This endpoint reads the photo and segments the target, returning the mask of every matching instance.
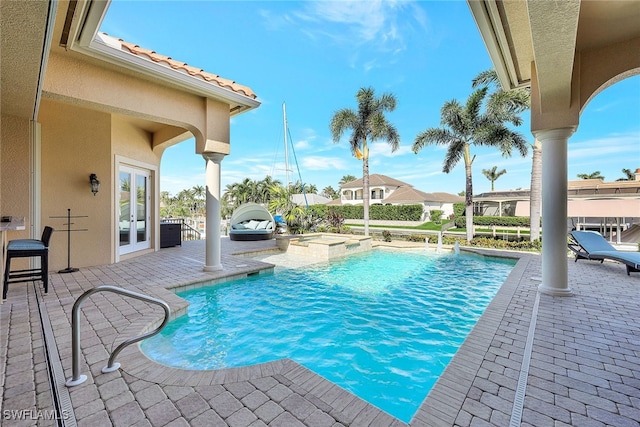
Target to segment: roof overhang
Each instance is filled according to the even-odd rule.
[[[0,109],[3,115],[8,115],[35,120],[37,116],[42,85],[54,28],[56,13],[57,2],[46,0],[33,0],[31,1],[0,1],[0,26],[1,30],[0,61],[2,67],[0,89]]]
[[[261,105],[259,101],[250,97],[226,88],[211,83],[183,72],[177,71],[167,66],[127,51],[118,40],[99,33],[100,26],[105,16],[111,0],[77,2],[74,9],[68,9],[67,20],[65,24],[65,37],[64,42],[66,48],[103,61],[107,62],[180,89],[197,95],[222,101],[229,104],[230,117],[255,108]]]
[[[521,70],[518,63],[514,43],[509,29],[506,25],[506,13],[496,0],[467,0],[471,11],[482,37],[501,84],[506,90],[530,86],[531,80],[530,70]],[[520,40],[519,45],[525,46],[527,42],[531,45],[531,38]],[[524,1],[514,5],[516,9],[524,7],[526,13],[526,5]],[[528,20],[523,22],[520,18],[521,25],[528,25]],[[525,39],[528,32],[523,32]]]
[[[550,125],[576,126],[578,112],[594,94],[611,83],[638,72],[639,57],[637,47],[640,43],[640,2],[620,0],[598,1],[576,0],[549,1],[527,0],[467,0],[502,87],[507,90],[525,87],[532,87],[532,114],[534,119],[538,114],[537,126]],[[541,115],[553,116],[562,111],[566,114],[558,119]]]

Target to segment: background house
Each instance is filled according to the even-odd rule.
[[[423,206],[423,222],[430,219],[429,210],[439,210],[443,211],[443,219],[453,214],[453,204],[459,202],[464,202],[464,198],[453,194],[441,192],[431,193],[426,193],[416,189],[412,185],[384,175],[378,174],[369,175],[370,200],[370,204],[413,205],[419,204]],[[363,204],[363,179],[361,178],[342,185],[340,192],[340,198],[332,201],[326,204],[333,205],[344,205],[349,204],[354,205]]]
[[[567,189],[567,213],[569,228],[588,229],[597,230],[610,239],[618,243],[640,243],[640,168],[635,171],[635,180],[606,182],[602,179],[585,179],[568,181]],[[530,202],[530,190],[518,190],[496,191],[478,194],[474,196],[474,211],[475,215],[494,216],[529,216]]]

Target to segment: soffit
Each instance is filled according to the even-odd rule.
[[[640,37],[640,2],[627,0],[619,1],[599,1],[589,0],[581,3],[576,50],[583,51],[597,49]]]
[[[582,52],[614,45],[618,43],[640,37],[640,0],[612,0],[608,1],[590,0],[565,0],[561,2],[543,1],[501,0],[467,0],[503,86],[507,89],[531,85],[531,64],[535,61],[538,74],[542,73],[547,81],[539,84],[555,86],[559,84],[569,84],[566,68],[574,62],[575,52]]]
[[[132,126],[143,130],[152,134],[157,132],[166,127],[170,127],[171,126],[160,123],[135,117],[118,114],[113,114],[114,121],[128,124]]]
[[[43,52],[49,2],[45,0],[17,1],[11,1],[1,0],[0,5],[0,23],[1,31],[0,54],[1,74],[0,93],[2,114],[31,118],[34,114],[40,69]]]
[[[513,59],[514,68],[517,78],[517,85],[529,84],[531,79],[531,64],[533,60],[533,46],[531,36],[531,31],[526,2],[519,0],[501,1],[498,11],[500,17],[503,23],[507,42],[509,47],[509,53]]]

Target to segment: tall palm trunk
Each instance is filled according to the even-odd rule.
[[[363,215],[364,223],[364,234],[367,238],[369,235],[369,204],[370,200],[369,185],[369,173],[368,154],[368,150],[366,140],[363,143],[363,207],[364,211]]]
[[[469,144],[465,144],[464,151],[464,156],[466,180],[465,197],[466,232],[466,239],[468,243],[473,239],[473,196],[472,173],[472,164],[474,159],[471,158]]]
[[[540,238],[540,229],[541,207],[542,198],[541,197],[542,163],[542,143],[536,139],[533,145],[532,167],[530,193],[530,242]]]

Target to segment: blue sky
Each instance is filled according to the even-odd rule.
[[[316,185],[320,191],[328,185],[336,189],[343,175],[362,176],[362,163],[350,155],[347,132],[340,143],[333,143],[329,129],[330,118],[338,108],[357,108],[355,95],[360,87],[372,87],[378,95],[388,92],[397,96],[397,109],[386,116],[400,131],[400,149],[392,154],[386,141],[372,144],[369,171],[402,180],[425,192],[443,191],[457,193],[465,189],[464,168],[462,161],[448,175],[441,172],[445,148],[428,146],[416,155],[410,149],[417,134],[426,128],[439,126],[441,105],[454,98],[464,103],[471,92],[471,79],[493,66],[465,1],[178,1],[137,1],[113,0],[100,30],[253,88],[262,104],[259,108],[231,119],[231,153],[222,161],[222,187],[249,178],[259,181],[268,175],[285,182],[282,106],[286,102],[288,125],[303,182]],[[582,113],[580,127],[569,141],[568,179],[576,179],[578,173],[602,172],[607,181],[621,178],[621,168],[640,169],[640,76],[631,77],[607,89],[592,100]],[[471,148],[476,157],[473,168],[474,194],[490,190],[490,183],[481,172],[496,165],[508,172],[496,181],[496,191],[530,187],[531,156],[503,158],[496,149]],[[175,194],[181,190],[205,183],[203,158],[195,153],[194,140],[188,140],[165,151],[161,165],[161,190]],[[518,131],[533,143],[528,111]],[[293,181],[299,174],[290,155]]]

